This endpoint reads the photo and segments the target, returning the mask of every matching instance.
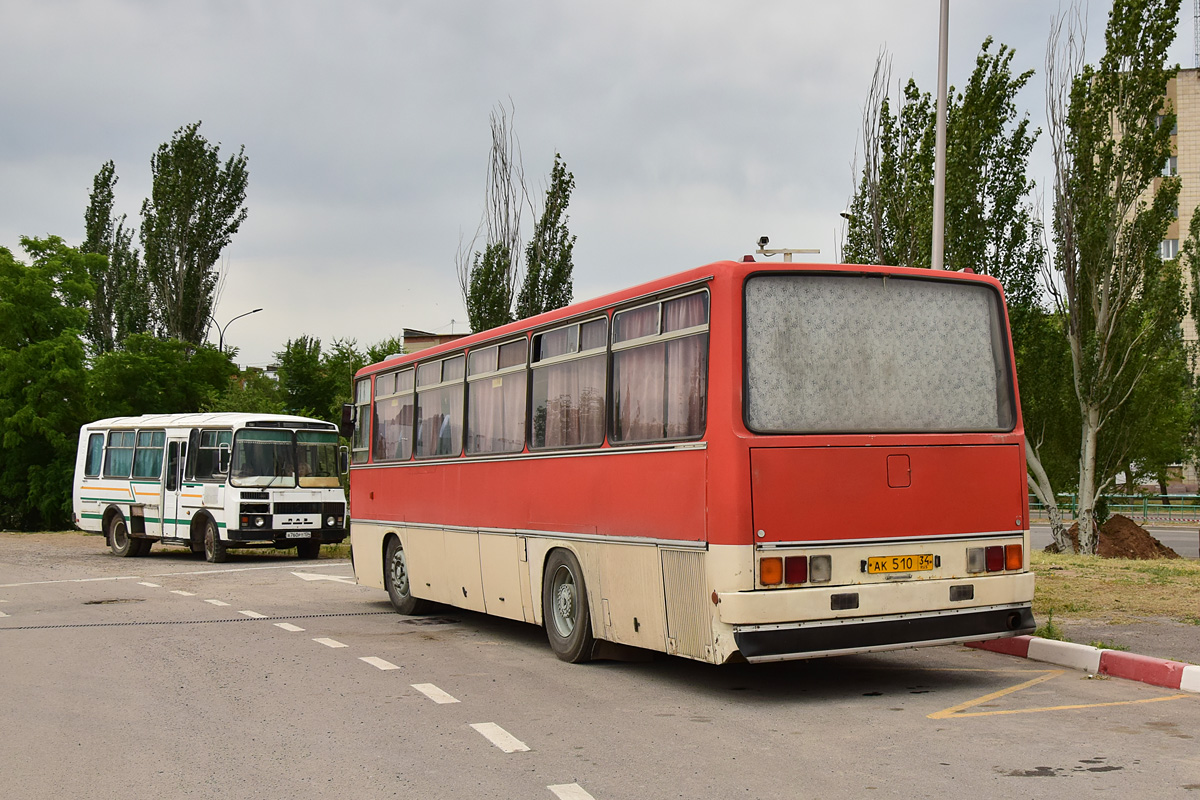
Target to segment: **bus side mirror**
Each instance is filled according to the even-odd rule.
[[[219,459],[218,472],[222,474],[227,474],[230,468],[231,454],[230,444],[222,443],[218,446]]]
[[[342,474],[347,474],[349,470],[350,461],[348,448],[345,446],[340,446],[339,451],[339,469]]]
[[[340,427],[340,433],[343,438],[350,439],[352,438],[355,425],[355,405],[351,404],[343,404]]]

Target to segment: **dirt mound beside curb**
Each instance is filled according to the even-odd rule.
[[[1174,550],[1164,545],[1131,519],[1119,514],[1114,514],[1100,528],[1097,552],[1101,557],[1146,560],[1162,558],[1181,558]],[[1079,551],[1078,523],[1071,525],[1067,532],[1075,552]],[[1060,550],[1052,543],[1045,548],[1045,552],[1056,553]]]

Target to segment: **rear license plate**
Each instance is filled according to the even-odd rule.
[[[307,531],[286,531],[286,538],[291,539],[307,539],[311,538],[311,533]]]
[[[869,574],[902,573],[933,570],[935,557],[931,554],[918,554],[914,555],[879,557],[869,557],[867,564]]]

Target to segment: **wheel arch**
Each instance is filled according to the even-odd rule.
[[[193,517],[189,526],[189,539],[195,543],[203,544],[204,530],[206,523],[210,521],[217,525],[218,531],[218,537],[220,527],[211,513],[206,510],[199,510]]]
[[[543,594],[547,573],[547,564],[556,551],[561,550],[572,554],[579,566],[589,609],[589,624],[595,637],[604,631],[597,628],[597,620],[599,616],[597,609],[598,600],[593,602],[594,593],[600,581],[593,579],[586,566],[588,559],[572,542],[560,541],[548,547],[541,561],[539,579],[536,584],[536,591],[531,591],[536,623],[544,627],[546,623],[545,610],[543,606]]]
[[[109,526],[115,517],[119,517],[128,523],[128,517],[122,509],[116,505],[109,505],[105,510],[102,516],[101,531],[107,542],[109,535]]]

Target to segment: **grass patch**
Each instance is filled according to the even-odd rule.
[[[1106,642],[1102,640],[1096,640],[1089,643],[1089,645],[1098,649],[1103,649],[1121,651],[1129,651],[1130,648],[1126,646]]]
[[[1054,623],[1053,616],[1053,609],[1050,609],[1047,613],[1045,622],[1035,630],[1034,635],[1046,639],[1051,639],[1061,641],[1069,641],[1061,629]]]
[[[1051,612],[1066,618],[1078,617],[1105,618],[1112,621],[1143,617],[1162,617],[1193,624],[1200,624],[1197,614],[1197,600],[1200,596],[1200,561],[1165,559],[1141,561],[1046,553],[1034,550],[1031,554],[1031,567],[1036,575],[1034,605],[1035,616],[1048,618]]]

